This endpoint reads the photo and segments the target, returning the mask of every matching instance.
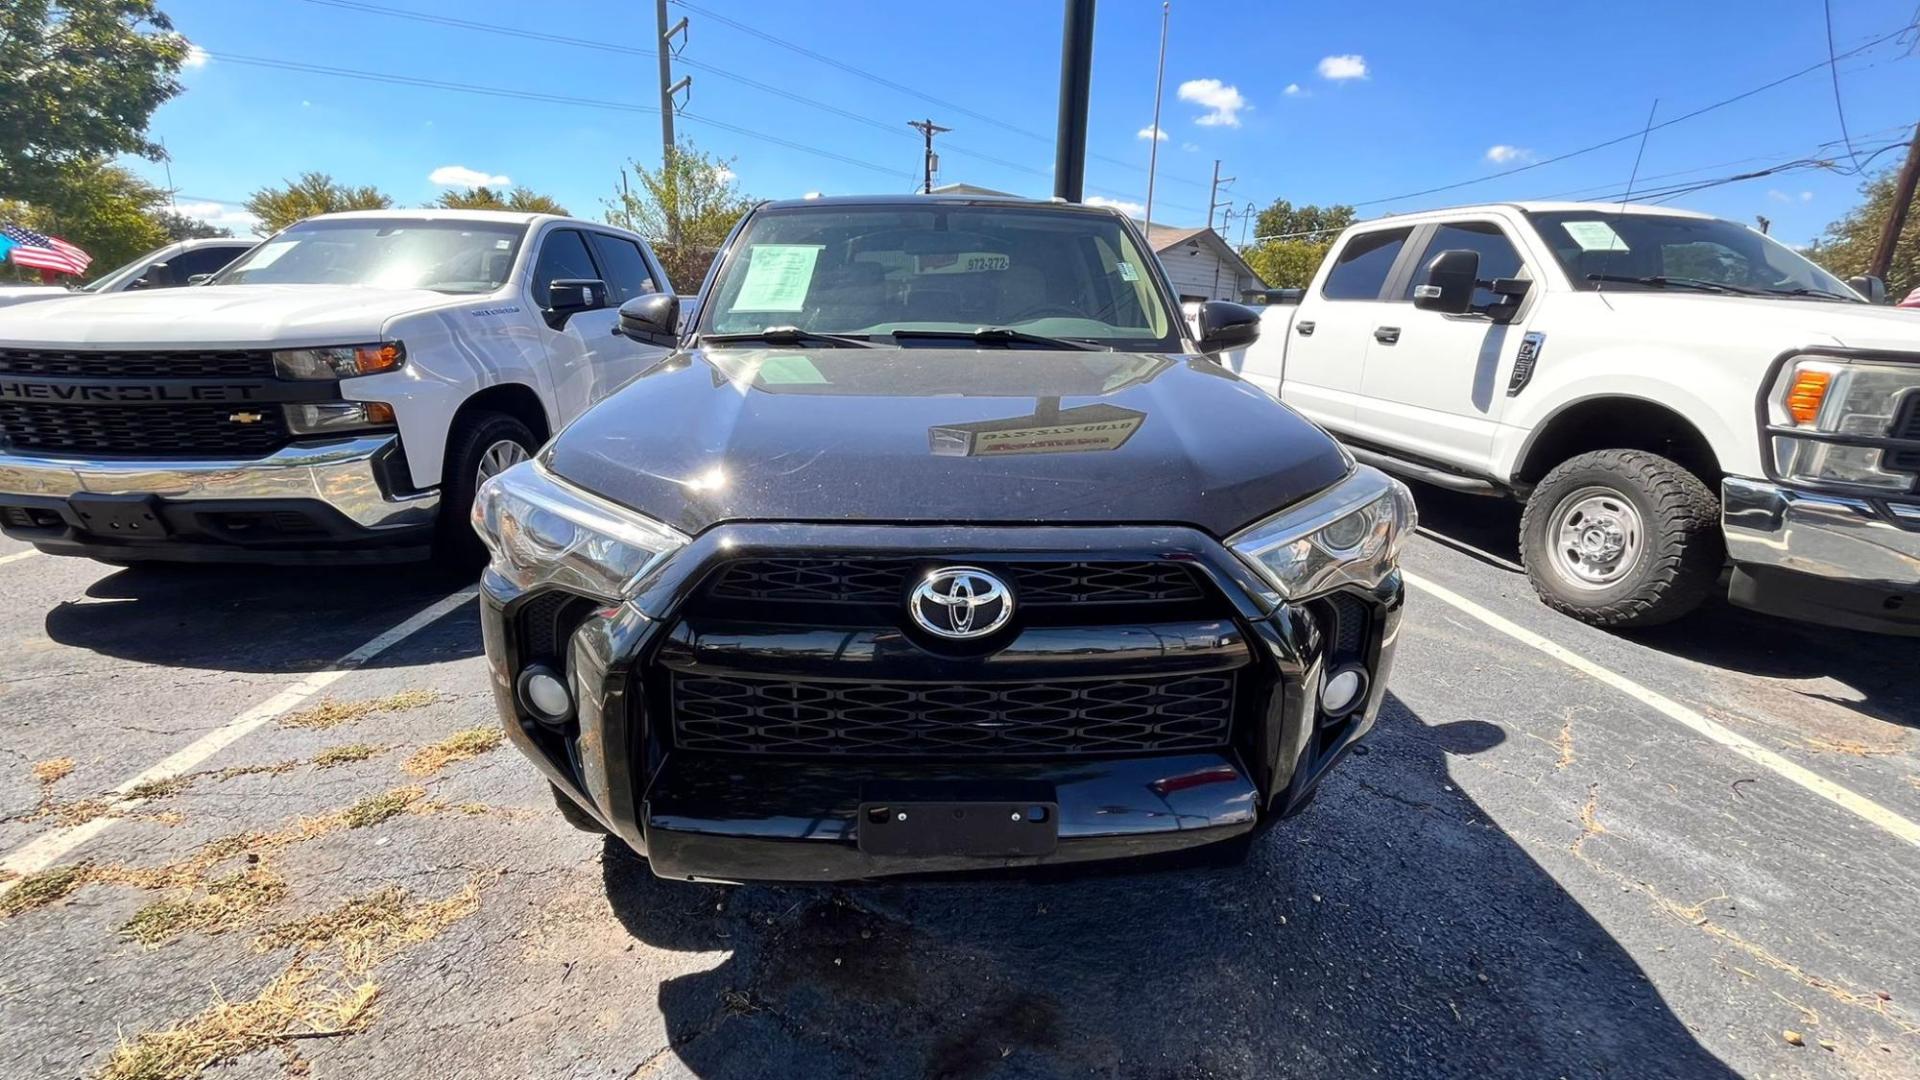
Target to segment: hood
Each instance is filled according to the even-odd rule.
[[[77,295],[59,286],[35,285],[22,285],[20,286],[0,286],[0,307],[31,301],[39,301]]]
[[[1615,315],[1633,327],[1656,327],[1667,337],[1697,334],[1710,339],[1754,342],[1756,353],[1768,359],[1793,347],[1822,346],[1920,352],[1920,311],[1885,306],[1800,299],[1727,296],[1700,293],[1606,290],[1604,299]]]
[[[327,285],[235,285],[143,290],[100,295],[68,294],[52,301],[21,304],[0,311],[0,344],[38,346],[123,345],[163,348],[170,346],[292,347],[349,344],[377,340],[387,320],[408,312],[476,299],[427,291]]]
[[[692,534],[728,521],[1007,523],[1179,523],[1222,537],[1345,476],[1349,464],[1332,439],[1305,419],[1212,362],[1193,357],[1084,351],[842,348],[798,351],[725,349],[677,354],[580,417],[545,452],[548,468],[571,482]]]

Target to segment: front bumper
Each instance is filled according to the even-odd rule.
[[[1367,634],[1336,642],[1325,599],[1269,609],[1245,566],[1213,539],[1177,528],[983,528],[728,525],[697,537],[642,594],[618,606],[587,602],[564,636],[565,672],[577,709],[563,725],[541,724],[518,701],[515,682],[532,657],[521,614],[553,594],[523,594],[490,570],[482,582],[482,622],[496,699],[508,737],[558,787],[670,878],[698,880],[824,882],[1138,859],[1237,838],[1302,808],[1318,783],[1370,728],[1385,694],[1404,594],[1399,574],[1342,596],[1367,611]],[[1232,743],[1206,750],[1012,760],[886,760],[852,756],[781,758],[677,749],[663,663],[747,671],[780,648],[780,629],[689,649],[681,615],[715,570],[730,560],[812,553],[901,555],[977,564],[992,558],[1094,560],[1117,553],[1181,561],[1202,575],[1232,611],[1212,631],[1218,651],[1236,651],[1252,691],[1238,707]],[[1058,800],[1059,846],[1045,855],[904,857],[862,851],[858,810],[866,792],[918,784],[992,800],[996,791],[1046,784]],[[1032,627],[992,654],[960,660],[926,653],[898,634],[847,633],[835,641],[795,631],[786,661],[860,680],[864,662],[952,685],[985,685],[1041,663],[1061,677],[1096,679],[1100,655],[1124,658],[1125,676],[1186,669],[1196,662],[1191,650],[1149,627],[1111,627],[1131,636],[1125,648],[1109,649],[1092,633],[1048,656],[1041,647],[1058,628]],[[1359,657],[1369,675],[1364,703],[1338,719],[1318,716],[1319,686],[1341,663],[1342,648]]]
[[[1909,497],[1893,500],[1833,495],[1756,480],[1730,477],[1723,481],[1723,527],[1734,572],[1729,597],[1740,606],[1828,625],[1879,632],[1920,635],[1920,503]]]
[[[197,459],[73,458],[0,453],[0,523],[8,535],[30,541],[46,552],[135,561],[282,561],[316,553],[347,560],[391,558],[425,552],[425,535],[436,518],[440,493],[403,491],[398,480],[406,475],[397,436],[382,434],[287,446],[265,457],[250,459]],[[102,495],[149,507],[165,538],[156,540],[104,529],[75,506]],[[263,528],[275,521],[304,523],[290,531]]]

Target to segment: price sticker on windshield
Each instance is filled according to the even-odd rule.
[[[1566,221],[1561,226],[1583,251],[1594,252],[1626,252],[1631,249],[1610,225],[1603,221]]]
[[[759,245],[751,246],[746,276],[730,310],[764,312],[796,312],[803,309],[821,247],[817,245]]]

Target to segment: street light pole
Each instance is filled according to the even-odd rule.
[[[1063,36],[1056,152],[1054,197],[1075,203],[1082,202],[1095,10],[1095,0],[1066,0]]]
[[[1161,108],[1170,2],[1163,0],[1162,21],[1160,40],[1150,144],[1149,178],[1144,213],[1144,225],[1151,229],[1154,190],[1157,167],[1157,149],[1162,137],[1160,126]]]

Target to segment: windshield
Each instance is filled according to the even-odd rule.
[[[487,222],[382,218],[372,219],[311,220],[285,229],[240,258],[215,278],[212,284],[337,284],[426,289],[451,293],[486,293],[506,283],[527,227],[519,224]]]
[[[91,293],[117,290],[125,281],[143,272],[157,253],[150,251],[129,263],[115,269],[105,276],[79,287],[74,291]]]
[[[1619,277],[1658,277],[1691,279],[1730,287],[1786,295],[1826,293],[1851,300],[1859,298],[1845,283],[1785,246],[1753,230],[1727,221],[1673,215],[1580,210],[1530,213],[1530,217],[1577,289],[1623,289],[1659,287],[1618,282]],[[1589,275],[1606,275],[1604,284]]]
[[[1035,206],[798,207],[764,211],[753,217],[714,283],[702,322],[703,335],[754,333],[773,327],[793,327],[808,333],[869,337],[900,331],[950,331],[967,336],[982,328],[1011,328],[1028,334],[1141,351],[1180,352],[1179,338],[1153,277],[1153,265],[1118,219],[1105,215]]]

